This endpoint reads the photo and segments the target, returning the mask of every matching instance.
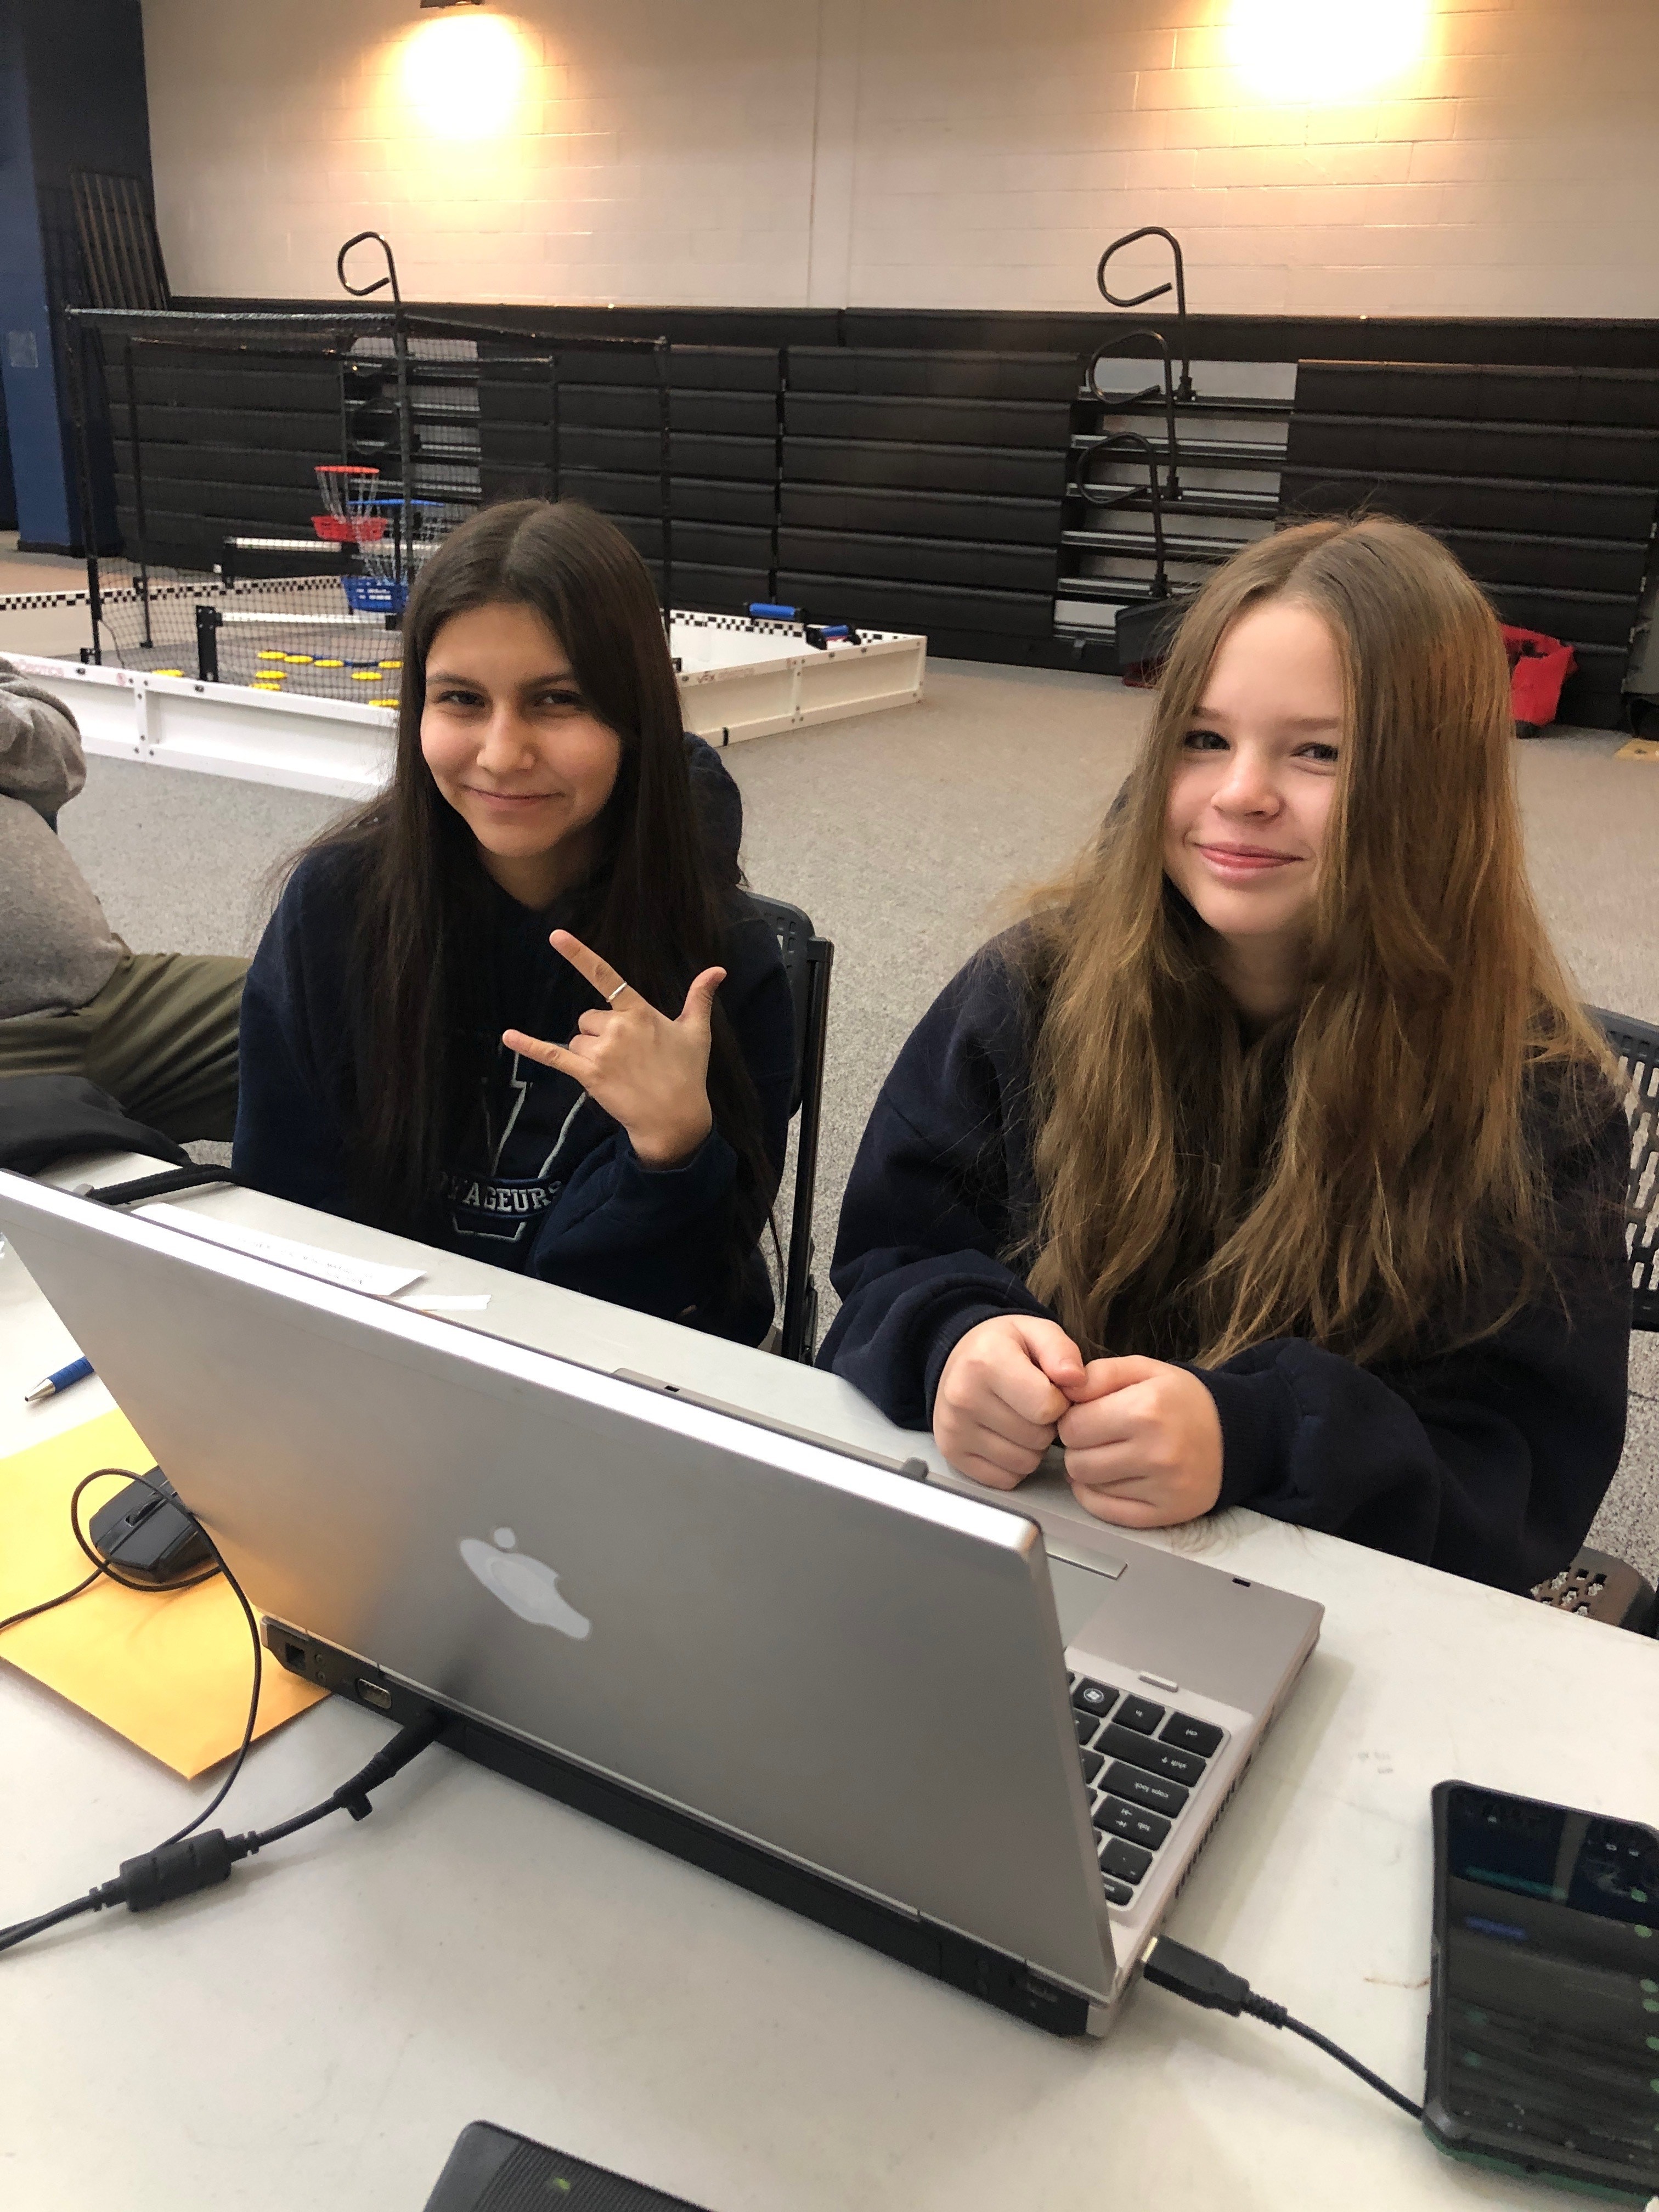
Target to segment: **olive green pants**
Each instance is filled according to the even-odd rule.
[[[0,1077],[60,1074],[82,1075],[114,1096],[127,1114],[179,1143],[199,1139],[227,1141],[233,1137],[237,1099],[239,1009],[248,962],[233,957],[129,953],[124,957],[104,988],[81,1010],[62,1015],[22,1015],[0,1022]]]

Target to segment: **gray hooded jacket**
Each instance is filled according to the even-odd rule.
[[[73,1012],[86,1005],[106,983],[128,950],[111,931],[96,898],[50,823],[59,808],[82,788],[87,773],[77,727],[72,715],[50,693],[32,684],[0,659],[0,1019]]]

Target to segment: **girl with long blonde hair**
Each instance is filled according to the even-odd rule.
[[[1248,547],[1212,578],[1181,624],[1140,757],[1097,838],[1071,873],[955,978],[908,1042],[877,1103],[847,1192],[832,1278],[844,1301],[822,1357],[902,1424],[930,1426],[954,1467],[1000,1489],[1015,1487],[1058,1443],[1076,1496],[1099,1518],[1130,1528],[1171,1525],[1236,1503],[1516,1589],[1564,1565],[1581,1542],[1618,1462],[1624,1433],[1630,1291],[1622,1231],[1629,1138],[1604,1051],[1551,950],[1528,884],[1514,782],[1507,668],[1492,610],[1451,554],[1416,528],[1374,518],[1305,524]]]

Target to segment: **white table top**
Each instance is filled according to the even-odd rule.
[[[368,1823],[331,1820],[237,1870],[231,1885],[153,1915],[82,1918],[0,1960],[0,2175],[18,2208],[418,2212],[460,2127],[484,2117],[721,2212],[853,2206],[933,2212],[1117,2203],[1234,2211],[1583,2203],[1445,2161],[1406,2118],[1302,2044],[1139,1987],[1103,2043],[1062,2043],[442,1751],[431,1752],[382,1791]],[[1174,1910],[1170,1932],[1215,1955],[1412,2094],[1420,2094],[1429,1940],[1431,1784],[1456,1776],[1659,1823],[1659,1645],[1243,1512],[1182,1540],[1205,1559],[1323,1602],[1323,1641]],[[200,1792],[14,1671],[0,1666],[0,1921],[63,1902],[177,1826]],[[441,1256],[424,1288],[492,1291],[484,1323],[516,1336],[545,1334],[692,1386],[884,1450],[917,1449],[836,1380]],[[330,1701],[257,1746],[223,1818],[232,1830],[271,1822],[326,1794],[386,1739],[382,1723]],[[106,1409],[94,1382],[24,1416],[20,1391],[72,1350],[10,1251],[0,1261],[0,1452]],[[391,1253],[395,1243],[246,1194],[220,1192],[189,1203],[349,1251]],[[1084,1558],[1102,1534],[1054,1480],[1024,1493],[1055,1547]]]

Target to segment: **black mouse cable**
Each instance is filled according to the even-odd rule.
[[[204,1583],[222,1571],[216,1566],[186,1578],[160,1583],[131,1579],[115,1571],[110,1563],[125,1545],[138,1532],[137,1525],[129,1528],[105,1555],[94,1550],[81,1527],[76,1509],[82,1494],[95,1481],[112,1478],[144,1486],[161,1503],[164,1496],[147,1477],[134,1474],[129,1470],[112,1468],[95,1470],[78,1482],[68,1503],[71,1529],[80,1550],[94,1563],[92,1573],[70,1589],[0,1620],[0,1635],[22,1622],[58,1607],[85,1592],[100,1579],[107,1578],[127,1589],[149,1594],[169,1594]]]
[[[1424,2109],[1325,2036],[1291,2016],[1284,2006],[1255,1994],[1248,1982],[1207,1956],[1160,1935],[1149,1946],[1142,1966],[1146,1979],[1200,2006],[1221,2010],[1231,2016],[1245,2014],[1272,2027],[1292,2032],[1338,2062],[1409,2117],[1421,2121]]]
[[[163,1490],[147,1475],[117,1468],[95,1470],[77,1482],[69,1501],[70,1522],[77,1545],[94,1565],[94,1572],[74,1588],[0,1622],[0,1632],[76,1597],[103,1577],[125,1588],[147,1595],[170,1594],[193,1588],[222,1574],[237,1598],[248,1626],[252,1649],[252,1688],[244,1731],[226,1779],[208,1803],[185,1826],[156,1848],[161,1850],[186,1837],[222,1805],[240,1774],[254,1733],[262,1677],[262,1650],[256,1621],[246,1597],[209,1532],[169,1487]],[[131,1579],[111,1565],[124,1544],[138,1532],[133,1526],[104,1555],[94,1550],[81,1527],[77,1510],[81,1497],[94,1482],[115,1476],[149,1490],[160,1504],[174,1504],[211,1553],[216,1565],[185,1578],[162,1584]]]

